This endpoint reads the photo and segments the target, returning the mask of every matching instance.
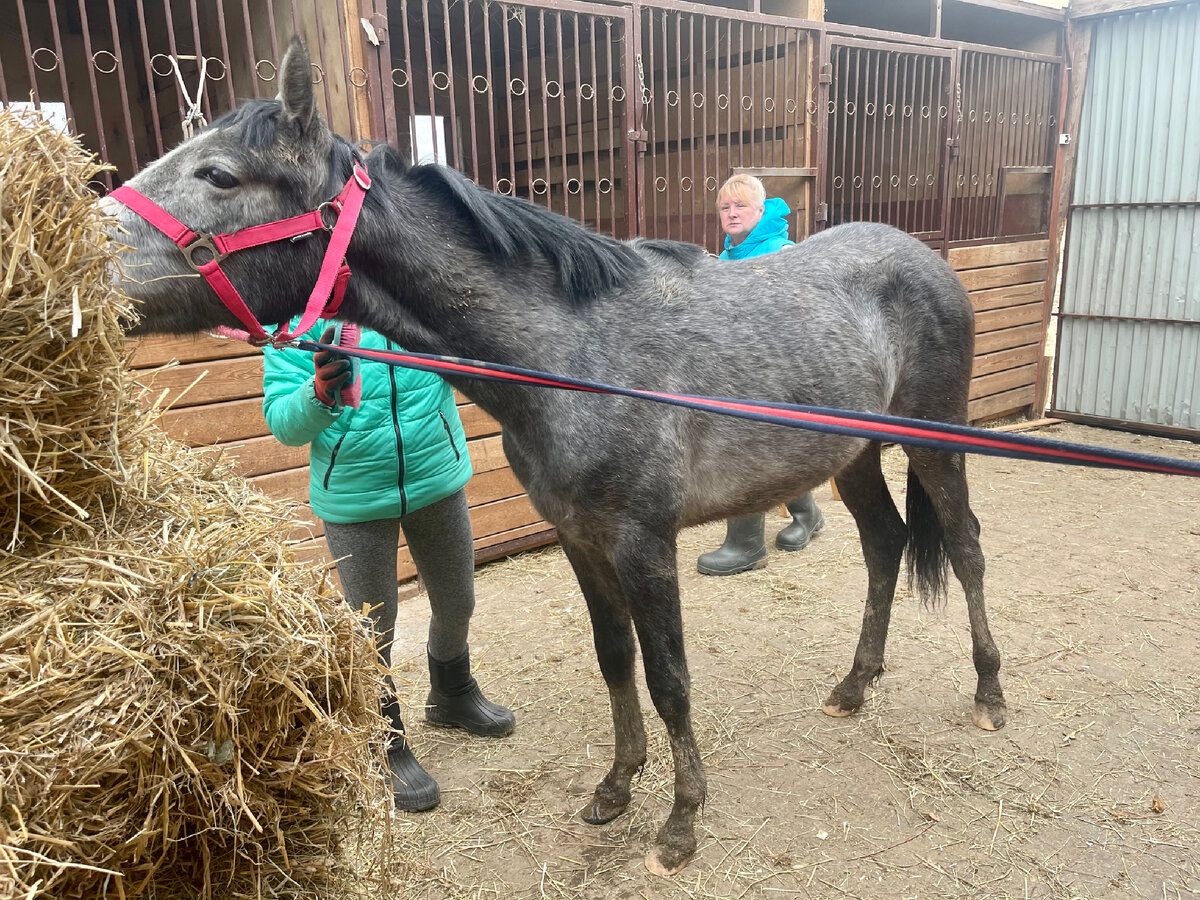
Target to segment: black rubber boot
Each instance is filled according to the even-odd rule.
[[[767,553],[764,537],[765,512],[748,516],[735,518],[727,520],[727,533],[724,543],[719,549],[700,555],[697,566],[700,573],[708,575],[731,575],[763,567]]]
[[[515,727],[515,717],[511,711],[484,698],[477,682],[470,672],[469,648],[458,657],[446,662],[439,661],[427,653],[431,686],[426,705],[426,719],[430,724],[441,727],[464,729],[474,735],[489,737],[501,737],[512,733]]]
[[[793,522],[780,531],[776,538],[776,545],[778,549],[786,551],[800,550],[807,546],[812,536],[825,525],[822,512],[816,504],[811,491],[802,497],[786,504],[788,511],[793,515]]]
[[[404,727],[400,714],[400,704],[394,696],[389,696],[382,703],[382,714],[400,734],[393,734],[389,740],[387,757],[395,804],[398,809],[411,812],[425,811],[438,805],[440,801],[440,791],[436,782],[422,767],[413,753],[404,733]]]

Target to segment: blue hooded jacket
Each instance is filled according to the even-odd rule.
[[[765,200],[763,216],[748,236],[738,245],[733,245],[730,237],[726,235],[724,249],[719,258],[725,260],[739,260],[773,253],[796,243],[788,239],[788,225],[786,217],[791,211],[787,203],[781,198],[769,198]]]

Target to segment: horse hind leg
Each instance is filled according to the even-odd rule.
[[[631,800],[631,780],[645,767],[647,743],[642,714],[634,680],[635,656],[634,636],[628,604],[614,570],[603,554],[580,546],[563,536],[560,543],[574,570],[589,609],[598,661],[609,691],[614,729],[614,759],[611,769],[595,790],[591,804],[580,811],[581,818],[589,824],[598,825],[609,822],[623,812]]]
[[[999,680],[1000,654],[989,630],[983,590],[985,563],[979,540],[979,523],[970,508],[963,455],[918,448],[906,448],[910,462],[908,505],[909,529],[916,532],[910,545],[910,573],[915,564],[917,581],[936,588],[940,579],[936,568],[947,556],[954,574],[964,588],[972,636],[973,662],[978,675],[972,719],[980,729],[992,731],[1002,728],[1006,720],[1006,705]],[[938,532],[944,557],[938,559],[933,538]],[[926,538],[924,552],[914,554],[914,544],[920,542],[922,533]]]
[[[847,467],[836,474],[837,487],[844,503],[855,519],[868,572],[868,590],[860,636],[850,672],[833,690],[823,705],[822,710],[830,716],[848,716],[862,707],[867,687],[883,672],[884,653],[892,605],[907,533],[906,526],[895,505],[883,476],[880,461],[880,445],[874,441]]]

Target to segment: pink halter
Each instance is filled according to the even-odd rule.
[[[315,210],[286,219],[245,228],[230,234],[211,235],[192,231],[140,192],[126,186],[115,189],[107,195],[122,203],[160,231],[179,247],[189,265],[204,277],[224,304],[246,327],[246,331],[219,326],[218,333],[260,346],[268,343],[279,345],[308,330],[319,318],[336,314],[344,296],[351,269],[345,263],[345,254],[372,179],[357,158],[352,175],[336,198],[323,203]],[[331,236],[317,281],[311,293],[301,320],[294,332],[287,332],[282,324],[273,335],[266,332],[220,267],[220,262],[232,252],[281,240],[293,239],[322,230],[330,232]],[[331,213],[337,221],[331,226],[326,223],[325,213]]]

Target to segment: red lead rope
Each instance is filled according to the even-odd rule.
[[[245,228],[230,234],[209,235],[192,231],[143,194],[127,186],[118,187],[108,195],[126,206],[160,231],[179,247],[188,263],[203,276],[224,304],[247,327],[245,331],[221,327],[217,329],[221,334],[257,345],[284,343],[305,332],[321,317],[334,315],[341,304],[350,272],[344,258],[372,179],[356,158],[352,175],[337,197],[312,211],[286,219]],[[268,334],[220,267],[220,262],[233,252],[324,230],[332,232],[321,269],[300,322],[293,333],[281,327],[273,334]],[[327,211],[338,217],[332,229],[327,225],[324,216]]]

